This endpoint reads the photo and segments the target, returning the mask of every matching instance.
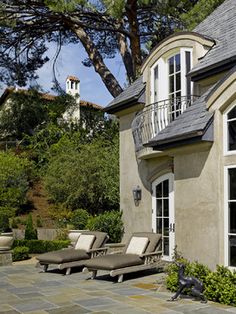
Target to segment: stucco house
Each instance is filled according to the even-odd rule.
[[[73,120],[79,120],[81,116],[81,111],[82,111],[89,108],[89,109],[97,111],[102,111],[103,109],[104,108],[99,105],[85,100],[81,100],[80,95],[80,82],[79,78],[69,75],[71,76],[67,76],[66,81],[65,87],[66,93],[71,95],[71,96],[75,97],[76,101],[76,106],[71,109],[63,114],[63,118],[66,120],[72,119]],[[0,111],[5,108],[9,108],[11,101],[11,97],[12,93],[23,93],[27,96],[28,89],[21,89],[9,87],[4,90],[4,91],[0,97]],[[47,93],[40,93],[41,96],[46,100],[51,101],[55,100],[57,96]]]
[[[235,0],[227,0],[191,32],[179,32],[165,39],[151,52],[142,65],[141,77],[125,90],[106,107],[106,111],[119,117],[120,123],[120,204],[125,226],[125,237],[136,231],[152,231],[163,234],[163,259],[168,261],[172,260],[175,247],[186,258],[204,263],[213,269],[218,264],[236,268],[236,22],[236,7]]]

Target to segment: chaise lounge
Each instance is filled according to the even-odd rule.
[[[104,270],[109,271],[110,277],[118,276],[118,282],[123,282],[123,275],[128,273],[146,270],[153,269],[157,267],[162,255],[161,246],[161,235],[150,232],[139,232],[132,235],[128,243],[121,254],[109,254],[105,256],[99,256],[91,260],[85,262],[85,267],[82,272],[92,272],[91,280],[95,278],[98,270]]]
[[[38,267],[43,266],[43,270],[45,273],[48,269],[49,265],[53,265],[60,270],[66,269],[66,275],[69,275],[71,272],[71,268],[74,267],[84,266],[84,261],[88,260],[97,256],[104,255],[106,254],[107,250],[104,246],[108,239],[107,233],[96,231],[88,231],[80,233],[78,239],[73,248],[68,248],[56,251],[54,251],[42,254],[36,257],[38,261],[37,265]]]

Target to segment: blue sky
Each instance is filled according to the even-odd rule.
[[[81,99],[96,103],[102,106],[106,106],[113,98],[106,88],[98,74],[94,71],[93,67],[86,67],[81,63],[87,56],[83,47],[79,44],[75,45],[71,44],[62,48],[62,50],[58,59],[56,69],[57,78],[62,88],[65,88],[65,80],[68,75],[72,75],[77,76],[80,80],[80,89]],[[51,92],[50,90],[52,86],[52,69],[53,61],[51,60],[38,71],[39,79],[36,81],[42,86],[45,91]],[[113,59],[106,59],[105,61],[108,67],[112,72],[117,79],[123,88],[125,81],[125,73],[121,58],[118,56]],[[56,46],[50,44],[50,48],[47,54],[50,58],[55,54]]]

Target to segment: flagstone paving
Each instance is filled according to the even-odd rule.
[[[222,305],[211,302],[204,304],[186,297],[173,302],[168,301],[172,295],[165,287],[163,283],[164,274],[159,274],[152,272],[139,273],[126,276],[124,283],[118,283],[104,273],[95,280],[89,280],[89,274],[82,273],[78,270],[74,271],[70,276],[64,276],[61,272],[54,270],[44,273],[41,272],[32,265],[24,264],[16,264],[12,266],[0,267],[0,314],[15,314],[19,313],[32,314],[83,314],[87,313],[108,314],[141,314],[155,313],[162,314],[225,314],[236,313],[236,308]]]

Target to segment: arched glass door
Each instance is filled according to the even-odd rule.
[[[152,227],[154,232],[162,234],[162,240],[163,260],[171,261],[173,256],[175,244],[175,232],[174,209],[174,176],[171,172],[159,178],[153,182],[152,187],[153,192],[152,199]]]

